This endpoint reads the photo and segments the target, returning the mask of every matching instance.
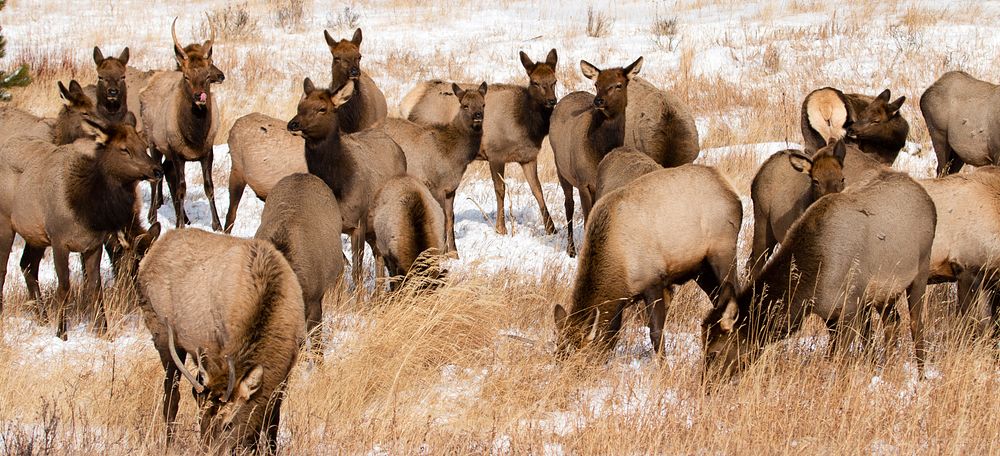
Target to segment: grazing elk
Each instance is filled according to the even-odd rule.
[[[299,349],[305,340],[304,308],[301,291],[293,270],[279,252],[268,241],[236,238],[194,229],[178,229],[167,233],[151,247],[139,267],[138,280],[144,319],[165,372],[162,411],[166,423],[168,444],[173,440],[180,396],[179,383],[181,374],[192,384],[194,396],[199,406],[199,421],[203,443],[219,452],[274,452],[286,380],[296,361]],[[194,358],[198,372],[191,373],[184,364],[189,353]]]
[[[628,104],[625,111],[625,130],[624,145],[638,149],[649,156],[662,167],[673,167],[694,162],[700,150],[697,130],[694,119],[685,103],[671,93],[659,89],[643,78],[636,78],[628,84]]]
[[[396,290],[406,276],[420,276],[436,278],[442,273],[433,258],[418,259],[423,255],[434,256],[445,252],[445,215],[427,187],[418,179],[407,174],[390,180],[379,191],[373,206],[373,224],[376,235],[378,249],[385,259],[385,264],[389,271],[391,288]]]
[[[884,167],[879,161],[864,153],[854,144],[839,140],[832,145],[821,148],[813,158],[794,150],[784,150],[774,154],[763,163],[751,183],[751,195],[754,213],[754,229],[751,254],[748,264],[750,276],[755,276],[763,267],[775,245],[783,241],[794,223],[812,203],[827,193],[838,192],[848,185],[863,181]]]
[[[597,168],[602,158],[613,149],[623,145],[627,102],[627,92],[629,81],[639,73],[644,59],[640,57],[627,67],[602,70],[583,60],[580,64],[584,76],[596,82],[597,95],[580,91],[569,94],[558,103],[553,111],[550,140],[553,150],[560,184],[564,194],[568,237],[567,252],[572,258],[576,253],[573,237],[573,222],[574,210],[573,187],[579,190],[585,225],[593,204],[597,181]]]
[[[809,311],[824,319],[836,345],[838,327],[845,324],[863,323],[862,335],[871,336],[871,310],[879,313],[889,330],[885,332],[887,350],[893,346],[897,316],[894,303],[904,292],[907,296],[916,356],[921,373],[926,356],[923,329],[922,304],[927,283],[936,222],[935,204],[922,187],[907,175],[883,169],[871,176],[869,180],[850,185],[843,192],[828,195],[816,201],[792,227],[774,256],[743,290],[736,294],[729,290],[702,323],[706,373],[716,370],[729,374],[737,372],[758,357],[765,345],[781,340],[797,330]]]
[[[298,113],[287,125],[288,130],[302,133],[305,139],[304,154],[308,171],[320,177],[332,190],[339,204],[343,220],[342,231],[351,236],[352,254],[352,276],[357,290],[361,290],[362,264],[365,241],[371,246],[377,263],[376,274],[381,275],[381,256],[375,243],[373,226],[370,222],[372,204],[378,190],[392,178],[406,173],[406,159],[401,149],[390,137],[380,130],[372,129],[345,135],[340,131],[337,110],[354,95],[354,82],[349,80],[340,90],[317,89],[310,79],[306,78],[303,85],[304,95],[298,106]]]
[[[811,92],[803,102],[801,118],[801,127],[807,153],[812,154],[827,145],[844,138],[858,145],[859,149],[877,159],[884,164],[891,166],[905,144],[909,129],[908,123],[901,115],[899,111],[906,98],[905,96],[891,102],[891,92],[887,89],[876,97],[857,94],[846,94],[836,89],[827,87]]]
[[[995,107],[1000,99],[1000,86],[977,79],[963,71],[953,71],[944,74],[922,94],[919,104],[928,129],[937,158],[937,174],[942,175],[958,172],[965,163],[974,166],[1000,165],[1000,112]]]
[[[454,227],[454,200],[457,189],[468,166],[479,153],[483,133],[485,102],[488,85],[484,82],[475,90],[464,90],[454,84],[452,89],[461,107],[449,124],[424,126],[404,119],[386,119],[383,129],[402,149],[406,157],[408,174],[418,178],[431,192],[434,198],[444,210],[445,230],[447,241],[445,252],[457,255]]]
[[[722,284],[738,285],[736,266],[737,241],[742,219],[742,208],[739,198],[726,178],[715,168],[690,164],[656,171],[641,177],[619,190],[609,193],[597,203],[588,222],[569,308],[555,305],[554,316],[557,333],[557,347],[560,354],[592,344],[605,349],[613,347],[622,324],[623,310],[633,299],[641,297],[645,302],[652,345],[658,352],[662,350],[662,332],[666,311],[673,294],[672,287],[692,279],[711,297]]]
[[[599,200],[602,196],[625,186],[636,179],[647,174],[664,168],[642,151],[630,146],[622,146],[611,151],[600,161],[597,173],[597,185],[595,195],[595,200]]]
[[[324,36],[333,58],[331,66],[331,82],[329,88],[333,90],[341,89],[348,81],[353,81],[354,92],[350,100],[338,109],[338,117],[341,131],[348,133],[358,132],[367,129],[386,118],[387,114],[387,105],[384,95],[371,78],[361,70],[360,64],[361,58],[360,47],[362,40],[362,30],[357,28],[351,40],[342,39],[337,41],[324,29]]]
[[[154,161],[166,157],[165,169],[176,216],[176,226],[181,227],[190,222],[183,207],[186,194],[185,164],[189,161],[198,161],[202,168],[205,194],[209,202],[213,230],[222,230],[215,201],[212,168],[214,139],[219,122],[210,89],[213,78],[211,67],[188,55],[178,42],[175,30],[176,18],[172,27],[175,57],[181,71],[158,73],[152,76],[147,86],[140,95],[141,109]],[[152,224],[157,218],[157,210],[162,204],[161,181],[151,185],[151,201],[148,219]],[[201,48],[203,55],[211,56],[212,39]]]
[[[519,53],[520,61],[530,81],[527,86],[511,84],[491,84],[486,97],[486,110],[480,159],[488,160],[494,185],[497,205],[496,231],[502,235],[507,234],[504,211],[505,187],[504,175],[506,163],[516,162],[520,164],[526,180],[539,207],[546,233],[553,235],[555,228],[545,203],[537,171],[537,157],[544,138],[549,134],[550,118],[557,101],[555,89],[556,79],[557,52],[552,48],[544,61],[534,62],[523,51]],[[402,116],[411,121],[427,125],[448,123],[458,114],[460,105],[455,97],[452,83],[439,80],[421,82],[403,98],[400,108]],[[464,91],[475,89],[475,84],[458,84]]]
[[[162,168],[146,154],[146,142],[136,133],[134,116],[129,115],[122,124],[109,124],[89,118],[83,121],[94,141],[88,143],[88,151],[81,144],[56,146],[46,141],[25,137],[9,140],[0,151],[0,180],[3,184],[0,196],[0,285],[1,290],[15,233],[25,240],[21,264],[30,298],[36,301],[40,294],[38,282],[39,265],[46,248],[51,245],[58,284],[55,298],[59,309],[57,335],[65,340],[66,322],[64,308],[70,292],[69,252],[80,252],[85,265],[85,298],[96,298],[100,291],[101,280],[100,273],[101,248],[111,235],[128,227],[133,219],[136,196],[136,185],[139,180],[161,178]],[[99,308],[97,325],[102,331],[106,324],[103,308]]]
[[[342,220],[338,203],[329,187],[319,178],[311,174],[295,173],[280,180],[274,187],[264,207],[259,226],[254,238],[270,241],[285,258],[295,273],[301,287],[305,309],[306,330],[310,332],[322,321],[322,303],[325,293],[337,286],[343,274],[343,256],[341,240]],[[313,339],[313,347],[318,347],[319,338],[317,333]]]

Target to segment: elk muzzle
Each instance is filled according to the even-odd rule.
[[[594,99],[593,103],[596,109],[604,111],[603,110],[607,108],[607,103],[605,99],[599,96]]]
[[[357,67],[352,67],[349,71],[349,75],[350,79],[357,80],[360,76],[361,73],[359,68]]]
[[[287,129],[292,132],[300,132],[302,131],[302,127],[298,119],[298,117],[296,117],[289,121],[287,125]]]
[[[193,95],[195,105],[200,108],[204,108],[208,104],[209,98],[208,92],[200,91]]]

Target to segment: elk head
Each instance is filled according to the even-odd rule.
[[[702,323],[702,339],[704,350],[704,360],[703,379],[728,378],[739,372],[760,351],[759,346],[752,343],[753,339],[750,335],[748,305],[741,305],[748,297],[746,290],[743,296],[738,296],[731,284],[724,284],[714,306]]]
[[[585,77],[594,81],[597,92],[593,102],[596,110],[603,113],[607,118],[614,118],[624,113],[627,103],[627,88],[629,81],[637,75],[642,67],[643,57],[639,57],[636,61],[625,67],[602,70],[584,60],[580,62],[582,72]]]
[[[354,91],[354,80],[348,80],[346,84],[334,93],[327,89],[317,89],[308,77],[303,82],[304,97],[299,102],[296,115],[288,122],[287,129],[293,132],[301,132],[307,138],[316,140],[326,138],[332,134],[339,131],[339,119],[337,115],[338,108],[349,101]]]
[[[220,82],[218,69],[214,67],[211,60],[214,32],[213,28],[213,39],[208,40],[202,45],[191,45],[186,48],[181,46],[177,38],[175,27],[177,19],[175,17],[171,30],[174,44],[175,58],[179,70],[183,75],[185,93],[189,96],[194,106],[200,109],[206,109],[211,99],[210,85],[214,82]]]
[[[123,182],[132,182],[140,180],[156,180],[163,176],[162,166],[147,154],[147,141],[135,131],[136,121],[135,117],[130,111],[122,123],[109,124],[91,117],[84,117],[82,124],[85,132],[94,137],[96,146],[95,153],[98,164],[107,176],[111,176]]]
[[[556,50],[552,48],[549,52],[544,62],[533,62],[522,50],[519,54],[522,65],[526,71],[529,78],[529,95],[535,102],[549,109],[554,108],[557,101],[555,86],[557,81],[556,74],[556,67],[558,59]]]
[[[898,116],[902,105],[906,99],[905,95],[890,103],[891,94],[888,88],[877,97],[859,114],[857,119],[848,127],[846,135],[851,139],[875,139],[891,137],[892,133],[889,121]]]
[[[57,84],[61,98],[63,102],[63,107],[58,115],[56,124],[54,128],[54,140],[56,145],[68,144],[85,135],[81,125],[84,117],[93,115],[95,108],[94,102],[84,92],[77,80],[71,80],[68,89],[60,80]]]
[[[461,125],[467,126],[474,131],[481,131],[484,119],[485,99],[488,87],[486,82],[482,82],[477,90],[463,90],[456,84],[452,84],[453,92],[458,99],[460,104],[460,110],[458,115],[461,120]]]
[[[108,104],[117,106],[122,98],[126,97],[126,68],[130,56],[128,47],[125,48],[117,58],[113,57],[105,57],[99,48],[95,46],[93,52],[93,57],[97,68],[98,78],[96,94],[99,101],[106,101]]]
[[[576,351],[604,341],[603,334],[599,329],[601,314],[599,307],[589,311],[575,312],[571,314],[561,305],[557,304],[554,309],[554,318],[556,330],[556,355],[562,359]]]
[[[348,79],[353,80],[357,80],[361,75],[360,62],[361,58],[360,47],[363,37],[361,29],[357,28],[351,40],[342,39],[338,41],[331,36],[328,31],[324,30],[325,39],[332,55],[333,61],[331,67],[332,78],[330,88],[341,87]]]
[[[819,150],[813,158],[794,152],[790,153],[788,157],[791,165],[796,171],[809,175],[811,179],[812,202],[827,194],[838,193],[844,189],[845,181],[843,172],[844,162],[846,155],[846,144],[842,139]]]

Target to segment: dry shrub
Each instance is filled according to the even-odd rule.
[[[593,6],[589,6],[587,12],[587,16],[586,35],[590,37],[604,37],[609,33],[614,21],[609,15],[603,12],[594,10]]]
[[[360,15],[352,5],[350,6],[346,6],[341,10],[329,13],[326,22],[326,27],[344,32],[354,30],[360,26]]]
[[[210,36],[213,25],[218,33],[217,38],[223,38],[229,40],[245,40],[257,37],[260,29],[258,19],[250,12],[248,3],[237,3],[207,13],[207,17],[202,20],[200,28],[201,36]]]
[[[268,6],[273,12],[275,24],[282,29],[286,31],[297,31],[302,29],[305,12],[304,0],[268,0]]]

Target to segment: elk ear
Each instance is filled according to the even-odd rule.
[[[309,77],[306,77],[303,82],[303,88],[304,94],[308,96],[311,93],[315,90],[315,86],[314,84]]]
[[[720,305],[724,305],[725,307],[718,323],[721,330],[727,333],[731,333],[735,327],[738,314],[738,306],[735,299],[730,299],[724,302],[720,301]]]
[[[70,104],[71,102],[70,94],[68,90],[61,81],[57,81],[57,85],[59,90],[60,96],[64,104]]]
[[[87,135],[94,137],[96,144],[101,145],[106,145],[110,138],[110,135],[105,125],[99,121],[88,116],[84,116],[81,122],[81,127]]]
[[[568,317],[568,313],[562,305],[556,304],[554,308],[554,321],[556,326],[560,327],[564,326],[566,321]]]
[[[460,88],[456,83],[452,83],[452,90],[457,99],[461,100],[461,99],[465,97],[466,91]]]
[[[843,166],[846,156],[847,151],[846,146],[846,141],[840,140],[835,144],[833,152],[833,156],[838,160],[841,166]]]
[[[141,234],[134,239],[134,251],[137,256],[144,256],[159,237],[161,232],[161,226],[158,221],[152,225],[147,231],[146,233]]]
[[[327,30],[324,30],[324,37],[327,44],[331,49],[331,51],[334,46],[336,46],[337,42],[330,34]]]
[[[557,51],[553,47],[547,55],[545,63],[550,66],[553,70],[555,69],[558,61]]]
[[[137,126],[137,120],[134,114],[130,111],[128,111],[124,117],[123,119],[123,123],[131,126],[134,128],[138,127]]]
[[[791,153],[788,155],[788,159],[792,167],[797,171],[804,174],[810,174],[812,166],[812,159],[804,155],[797,153]]]
[[[331,96],[331,101],[336,109],[349,101],[353,95],[355,85],[353,80],[348,80],[344,85]]]
[[[637,60],[623,69],[623,72],[626,74],[626,78],[630,80],[637,76],[641,69],[644,60],[641,55]]]
[[[488,86],[486,82],[484,80],[479,87],[478,91],[484,98],[486,95],[488,90]]]
[[[589,79],[597,81],[596,80],[600,72],[600,71],[597,67],[590,63],[582,59],[580,63],[582,74]]]
[[[891,97],[891,93],[889,89],[885,89],[881,94],[876,97],[876,99],[888,103]]]
[[[529,75],[534,69],[536,64],[530,58],[525,52],[521,51],[520,50],[519,55],[521,63],[524,68]]]
[[[93,57],[95,64],[99,66],[105,59],[102,52],[101,51],[98,46],[95,46],[93,52]]]
[[[176,45],[174,46],[175,56],[175,60],[181,68],[184,68],[187,61],[187,56],[183,49]]]
[[[590,331],[586,339],[588,341],[593,341],[596,339],[598,331],[598,327],[600,319],[600,309],[595,307],[595,313],[593,323]]]
[[[245,402],[250,399],[251,396],[258,391],[262,383],[263,369],[261,365],[256,365],[248,372],[240,382],[236,392],[236,401],[241,402]]]
[[[889,117],[896,115],[905,101],[907,97],[903,96],[892,102],[888,104]]]
[[[206,40],[203,44],[203,51],[207,59],[211,60],[213,54],[214,42],[213,40]]]
[[[119,56],[118,59],[123,65],[127,65],[130,58],[130,51],[128,47],[125,47]]]
[[[362,31],[359,27],[355,31],[353,36],[351,42],[357,46],[360,47],[363,38]]]

